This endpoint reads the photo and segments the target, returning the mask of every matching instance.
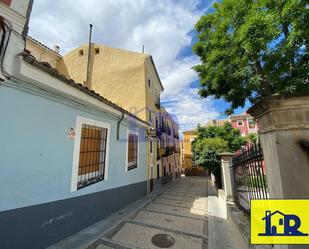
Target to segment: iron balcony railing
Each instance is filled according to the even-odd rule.
[[[266,179],[265,164],[263,156],[263,152],[260,144],[256,144],[250,143],[241,150],[236,155],[233,159],[230,167],[230,171],[232,180],[232,186],[233,190],[234,200],[237,206],[242,209],[245,213],[250,214],[250,199],[268,199],[268,189]]]

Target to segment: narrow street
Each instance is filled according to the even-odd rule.
[[[208,241],[207,237],[208,232],[207,211],[207,178],[193,177],[195,178],[186,178],[180,179],[168,189],[155,198],[152,202],[135,212],[128,218],[108,232],[99,240],[88,249],[95,249],[120,248],[164,248],[193,249],[208,248]]]

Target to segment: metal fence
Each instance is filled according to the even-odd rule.
[[[235,157],[233,159],[230,168],[231,175],[233,188],[234,201],[245,213],[250,214],[250,199],[268,199],[268,191],[266,179],[265,164],[262,149],[260,145],[251,143],[246,146],[241,150],[237,152]]]

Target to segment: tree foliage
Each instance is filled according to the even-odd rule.
[[[193,67],[199,75],[201,84],[199,94],[204,97],[211,96],[222,98],[231,103],[231,108],[234,109],[240,106],[244,106],[246,99],[253,103],[262,97],[277,94],[297,93],[309,90],[309,80],[308,76],[309,68],[309,57],[308,53],[309,39],[309,15],[308,0],[282,0],[278,1],[270,0],[225,0],[214,4],[214,12],[201,17],[195,26],[198,33],[198,40],[192,51],[199,56],[202,63]]]
[[[196,164],[200,165],[209,170],[212,171],[216,170],[220,164],[220,157],[218,153],[223,152],[228,150],[228,142],[224,140],[221,138],[215,137],[217,138],[209,138],[197,139],[193,144],[193,159],[195,163]]]
[[[247,142],[252,143],[258,143],[258,134],[254,133],[251,133],[247,135],[246,138]]]
[[[197,137],[192,145],[193,159],[195,163],[202,166],[206,169],[214,173],[217,179],[220,179],[220,168],[221,160],[219,155],[221,152],[228,151],[232,152],[240,149],[242,145],[246,144],[246,139],[241,136],[239,130],[233,128],[231,124],[227,122],[222,126],[215,126],[203,127],[199,125],[197,132]]]
[[[231,123],[227,122],[222,126],[212,126],[206,127],[198,126],[197,135],[197,140],[202,140],[205,138],[220,138],[225,141],[226,141],[228,146],[226,150],[230,152],[233,152],[238,150],[241,146],[245,144],[246,141],[244,137],[242,137],[239,130],[232,127]]]

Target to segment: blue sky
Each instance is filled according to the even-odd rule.
[[[224,110],[230,105],[224,101],[211,98],[203,99],[197,94],[199,83],[197,74],[192,70],[193,66],[199,63],[199,59],[192,54],[192,46],[196,40],[196,33],[193,26],[202,15],[211,11],[211,6],[214,1],[206,0],[161,0],[157,1],[147,0],[86,0],[68,0],[64,1],[58,0],[41,0],[35,1],[30,22],[30,35],[51,47],[56,44],[60,46],[63,54],[80,45],[87,42],[89,22],[94,24],[93,37],[94,42],[124,49],[140,52],[144,44],[146,53],[152,54],[165,90],[162,95],[162,103],[175,118],[180,125],[182,130],[191,129],[199,123],[206,123],[209,119],[224,118]],[[241,113],[244,109],[238,109],[235,113]]]

